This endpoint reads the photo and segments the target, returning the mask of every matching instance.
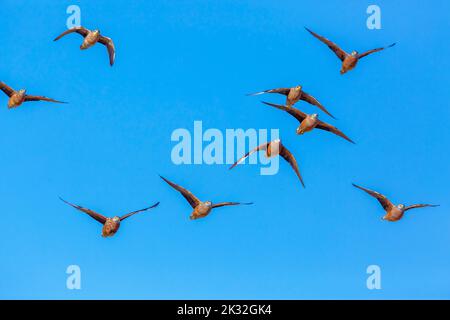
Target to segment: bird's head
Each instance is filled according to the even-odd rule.
[[[119,223],[120,222],[120,218],[117,216],[116,216],[112,218],[112,221],[116,223]]]
[[[355,56],[358,55],[358,52],[354,50],[351,52],[351,56]]]
[[[301,85],[297,85],[294,89],[297,91],[301,91],[302,87]]]
[[[208,207],[212,207],[212,202],[210,201],[206,201],[205,200],[204,205]]]
[[[313,114],[312,113],[310,117],[315,120],[318,119],[318,114],[316,113]]]
[[[17,92],[19,92],[19,94],[24,95],[26,94],[26,89],[21,89]]]
[[[405,205],[403,204],[398,204],[397,207],[398,209],[403,210],[405,209]]]
[[[279,139],[274,139],[272,142],[273,143],[278,144],[282,141]]]
[[[100,34],[100,30],[99,29],[95,29],[94,31],[93,29],[93,33],[98,34]]]

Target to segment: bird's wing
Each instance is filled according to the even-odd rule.
[[[343,50],[336,44],[324,37],[317,34],[311,30],[305,27],[305,29],[309,32],[315,37],[327,45],[336,55],[342,62],[348,54]]]
[[[189,202],[192,207],[193,208],[198,207],[196,206],[200,204],[200,200],[189,191],[186,189],[172,182],[161,176],[160,177],[171,186],[182,194],[185,199]]]
[[[302,177],[299,170],[297,162],[295,158],[291,152],[285,147],[280,143],[279,149],[280,147],[279,153],[291,166],[294,170],[303,186],[304,188],[305,186],[305,185]]]
[[[214,205],[213,203],[212,208],[216,208],[226,206],[243,205],[249,205],[253,204],[252,202],[248,203],[232,202],[223,202],[215,204]]]
[[[309,103],[318,107],[319,108],[328,115],[335,119],[335,118],[320,102],[315,98],[311,95],[303,91],[302,90],[301,100],[303,100]]]
[[[375,49],[369,50],[363,53],[359,54],[358,53],[358,57],[359,59],[371,54],[377,52],[381,51],[387,48],[393,47],[396,43],[394,43],[386,47],[377,48]]]
[[[99,222],[103,224],[106,222],[107,218],[104,216],[92,210],[76,205],[69,202],[61,198],[59,199],[61,200],[67,204],[87,214]]]
[[[275,88],[277,89],[272,89],[266,90],[259,92],[248,94],[248,96],[253,96],[262,94],[267,93],[275,93],[282,94],[287,96],[289,93],[291,89],[289,88]]]
[[[160,202],[158,202],[153,205],[149,207],[135,211],[131,212],[120,217],[120,221],[122,221],[131,216],[138,213],[149,210],[150,209],[154,208],[158,206]]]
[[[64,102],[56,100],[43,96],[25,95],[25,101],[45,101],[57,103],[67,103],[65,102]]]
[[[393,206],[393,204],[383,195],[375,191],[373,191],[357,185],[353,183],[352,185],[355,187],[360,189],[366,192],[370,195],[374,197],[379,201],[382,206],[386,211],[390,210]]]
[[[267,145],[268,147],[269,143],[265,143],[258,146],[252,150],[247,153],[233,164],[229,169],[231,169],[233,168],[242,162],[248,157],[252,154],[259,151],[263,150],[267,150]]]
[[[427,207],[436,207],[440,205],[423,204],[413,204],[415,205],[406,206],[404,210],[406,211],[411,209]]]
[[[295,108],[291,107],[287,107],[283,105],[280,105],[262,101],[262,103],[279,109],[287,112],[293,116],[300,122],[302,122],[307,116],[306,114],[299,110]]]
[[[113,42],[111,38],[102,36],[101,35],[98,41],[99,42],[107,47],[108,52],[111,66],[114,64],[115,58],[115,47]]]
[[[1,90],[7,95],[10,97],[12,96],[12,95],[15,91],[10,87],[3,82],[0,82],[0,90]]]
[[[55,41],[59,40],[59,39],[68,34],[75,32],[85,37],[88,35],[89,31],[89,30],[83,27],[79,26],[80,27],[74,27],[65,31],[53,40]]]
[[[337,135],[354,144],[355,142],[353,141],[342,132],[340,130],[333,126],[322,121],[318,120],[318,125],[317,123],[316,128],[323,130],[325,130],[333,133]]]

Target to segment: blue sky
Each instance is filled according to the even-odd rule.
[[[7,96],[0,96],[0,145],[3,151],[0,160],[1,231],[0,236],[0,298],[73,299],[184,299],[219,298],[310,299],[450,298],[450,266],[449,157],[449,33],[449,1],[433,1],[433,5],[417,1],[171,1],[20,1],[2,0],[2,57],[0,61],[1,80],[17,89],[25,87],[30,94],[40,94],[70,102],[66,105],[28,103],[15,110],[6,110]],[[171,133],[178,128],[192,129],[195,120],[203,121],[203,128],[279,128],[283,141],[297,157],[307,188],[302,189],[293,171],[284,162],[275,176],[260,176],[258,166],[241,166],[229,172],[226,165],[174,165],[171,161]],[[320,130],[296,137],[296,121],[282,112],[259,104],[259,97],[245,97],[248,92],[298,84],[317,98],[339,119],[335,121],[322,114],[322,119],[336,125],[357,142],[356,146]],[[80,5],[82,24],[88,28],[97,28],[114,39],[117,51],[116,65],[109,67],[106,51],[101,45],[80,52],[81,37],[73,34],[55,43],[51,40],[65,29],[68,5]],[[161,201],[160,207],[126,220],[115,237],[103,240],[99,223],[58,201],[58,195],[113,217]],[[218,209],[205,219],[189,221],[190,205],[159,178],[158,173],[186,187],[205,201],[253,201],[255,205]],[[362,51],[396,42],[398,46],[363,59],[356,69],[343,76],[339,75],[340,63],[331,51],[303,29],[304,25],[336,42],[345,49]],[[436,202],[442,207],[410,211],[399,223],[382,222],[383,211],[376,200],[351,186],[352,181],[381,192],[397,203]],[[382,290],[366,289],[366,267],[373,264],[381,266]],[[369,4],[378,4],[382,11],[382,30],[368,30],[366,9]],[[66,267],[79,264],[82,273],[81,290],[66,289]],[[317,110],[302,102],[298,106],[308,113]],[[265,100],[282,103],[282,97],[266,96]]]

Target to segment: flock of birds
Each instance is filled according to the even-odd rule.
[[[278,88],[261,91],[249,95],[257,95],[274,93],[286,96],[285,106],[262,101],[267,105],[285,111],[298,120],[299,125],[295,132],[299,135],[318,129],[328,131],[352,143],[355,143],[341,131],[335,127],[318,119],[318,113],[307,114],[294,107],[296,103],[302,100],[317,107],[329,116],[335,118],[317,99],[303,90],[302,85],[290,88]],[[190,216],[191,220],[207,217],[213,209],[224,206],[249,205],[253,203],[229,202],[214,203],[210,201],[201,201],[193,193],[161,176],[164,181],[180,193],[189,203],[193,210]],[[68,29],[53,40],[56,41],[71,33],[79,33],[84,39],[79,49],[83,50],[87,49],[98,43],[102,44],[107,48],[110,65],[113,66],[115,59],[115,47],[112,39],[102,35],[99,30],[90,30],[80,26]],[[267,157],[280,156],[290,164],[304,188],[305,185],[296,160],[292,153],[277,139],[258,146],[236,161],[230,168],[231,169],[241,163],[254,152],[264,151]],[[369,50],[361,54],[354,50],[350,54],[341,49],[338,45],[306,28],[306,30],[330,48],[342,62],[340,73],[344,74],[355,68],[360,59],[374,53],[396,45],[394,43],[388,46]],[[149,207],[128,213],[122,216],[107,217],[94,211],[72,203],[60,198],[65,203],[87,214],[103,225],[102,232],[103,237],[113,236],[118,230],[122,221],[135,214],[149,210],[159,206],[158,202]],[[402,204],[395,205],[383,195],[375,191],[353,184],[353,186],[364,191],[378,200],[385,211],[384,220],[399,221],[407,210],[418,208],[439,206],[428,204],[417,204],[406,206]],[[9,97],[7,105],[9,109],[18,107],[25,102],[36,101],[43,101],[57,103],[66,103],[48,97],[35,95],[28,95],[25,89],[15,90],[0,80],[0,89]]]

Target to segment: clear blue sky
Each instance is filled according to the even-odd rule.
[[[450,298],[449,125],[449,1],[437,0],[427,4],[421,1],[375,1],[382,9],[382,30],[368,30],[366,9],[373,1],[172,1],[22,1],[2,0],[0,38],[3,42],[0,63],[1,80],[18,89],[24,87],[32,94],[41,94],[67,101],[67,105],[28,103],[15,110],[6,110],[7,96],[0,96],[0,145],[3,153],[0,159],[0,298],[118,298],[270,298],[279,299],[316,298]],[[175,166],[170,159],[172,131],[177,128],[192,128],[194,120],[202,120],[204,128],[279,128],[283,141],[297,157],[307,186],[303,191],[293,171],[283,162],[278,176],[260,176],[258,166],[241,166],[229,172],[226,165]],[[259,98],[244,96],[248,92],[299,84],[316,97],[339,119],[335,121],[323,114],[321,118],[336,125],[357,142],[355,146],[326,132],[317,131],[299,137],[295,135],[296,121],[282,112],[259,104]],[[97,28],[116,42],[117,54],[115,67],[109,66],[105,48],[99,46],[80,52],[81,37],[73,34],[55,43],[51,40],[65,30],[67,5],[80,5],[84,27]],[[126,220],[115,237],[103,240],[99,223],[58,201],[59,196],[111,216],[138,209],[160,200],[160,207]],[[206,201],[254,201],[255,205],[218,209],[205,219],[189,221],[190,205],[159,178],[158,173],[186,187]],[[331,51],[303,29],[304,25],[340,44],[344,49],[361,51],[396,42],[398,46],[363,59],[356,69],[341,77],[339,61]],[[397,203],[431,202],[442,207],[411,211],[397,224],[381,221],[383,211],[377,201],[351,186],[351,181],[378,190]],[[373,263],[382,269],[382,290],[372,292],[366,288],[366,268]],[[66,290],[66,268],[73,263],[82,269],[82,290]],[[317,110],[301,102],[298,106],[309,113]],[[282,97],[268,96],[264,99],[282,103]]]

